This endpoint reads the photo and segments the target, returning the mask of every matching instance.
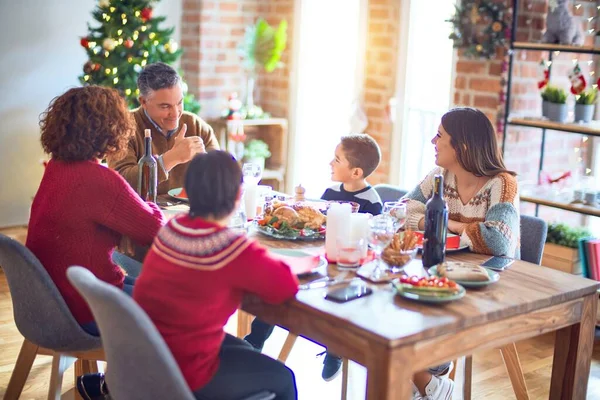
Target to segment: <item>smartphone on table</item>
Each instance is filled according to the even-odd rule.
[[[493,256],[495,257],[492,257],[487,260],[482,264],[481,265],[490,269],[498,271],[502,271],[508,268],[514,261],[514,259],[503,257],[497,256]]]
[[[359,285],[350,285],[346,287],[341,288],[330,291],[325,295],[325,299],[340,303],[346,302],[372,294],[372,289],[363,284]]]

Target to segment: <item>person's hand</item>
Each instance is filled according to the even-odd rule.
[[[176,165],[190,161],[196,154],[205,152],[203,140],[198,136],[185,137],[185,133],[187,132],[187,124],[183,124],[183,125],[179,132],[174,136],[174,144],[171,149],[163,154],[163,163],[166,169],[170,170]]]
[[[448,219],[448,229],[449,231],[458,235],[462,235],[466,227],[466,224],[453,220]]]

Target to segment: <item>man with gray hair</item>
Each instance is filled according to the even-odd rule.
[[[108,165],[124,177],[134,189],[137,189],[138,173],[138,161],[144,154],[144,130],[150,128],[152,135],[152,152],[158,161],[158,194],[166,194],[170,189],[183,187],[188,162],[198,153],[220,149],[212,128],[196,115],[183,110],[183,91],[181,78],[173,67],[161,62],[146,65],[136,81],[140,92],[140,107],[132,111],[137,128],[135,136],[130,141],[126,156],[122,158],[108,157]]]

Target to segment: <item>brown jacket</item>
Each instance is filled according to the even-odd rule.
[[[151,129],[152,137],[152,154],[156,157],[173,148],[175,133],[168,139],[160,132],[156,128],[148,118],[142,107],[132,111],[137,127],[136,134],[129,143],[126,156],[117,160],[112,156],[107,158],[109,167],[115,170],[126,179],[133,189],[137,191],[138,173],[138,162],[144,153],[144,129]],[[219,150],[219,144],[210,125],[194,114],[184,111],[179,122],[180,127],[185,123],[187,127],[186,137],[197,136],[202,138],[206,151]],[[158,176],[158,194],[166,194],[170,189],[183,187],[187,163],[183,163],[173,167],[169,173],[168,179],[160,165],[157,166]]]

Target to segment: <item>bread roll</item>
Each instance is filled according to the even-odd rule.
[[[484,282],[489,280],[489,276],[485,268],[475,264],[462,262],[449,262],[438,264],[437,269],[439,275],[452,280],[463,281]]]

